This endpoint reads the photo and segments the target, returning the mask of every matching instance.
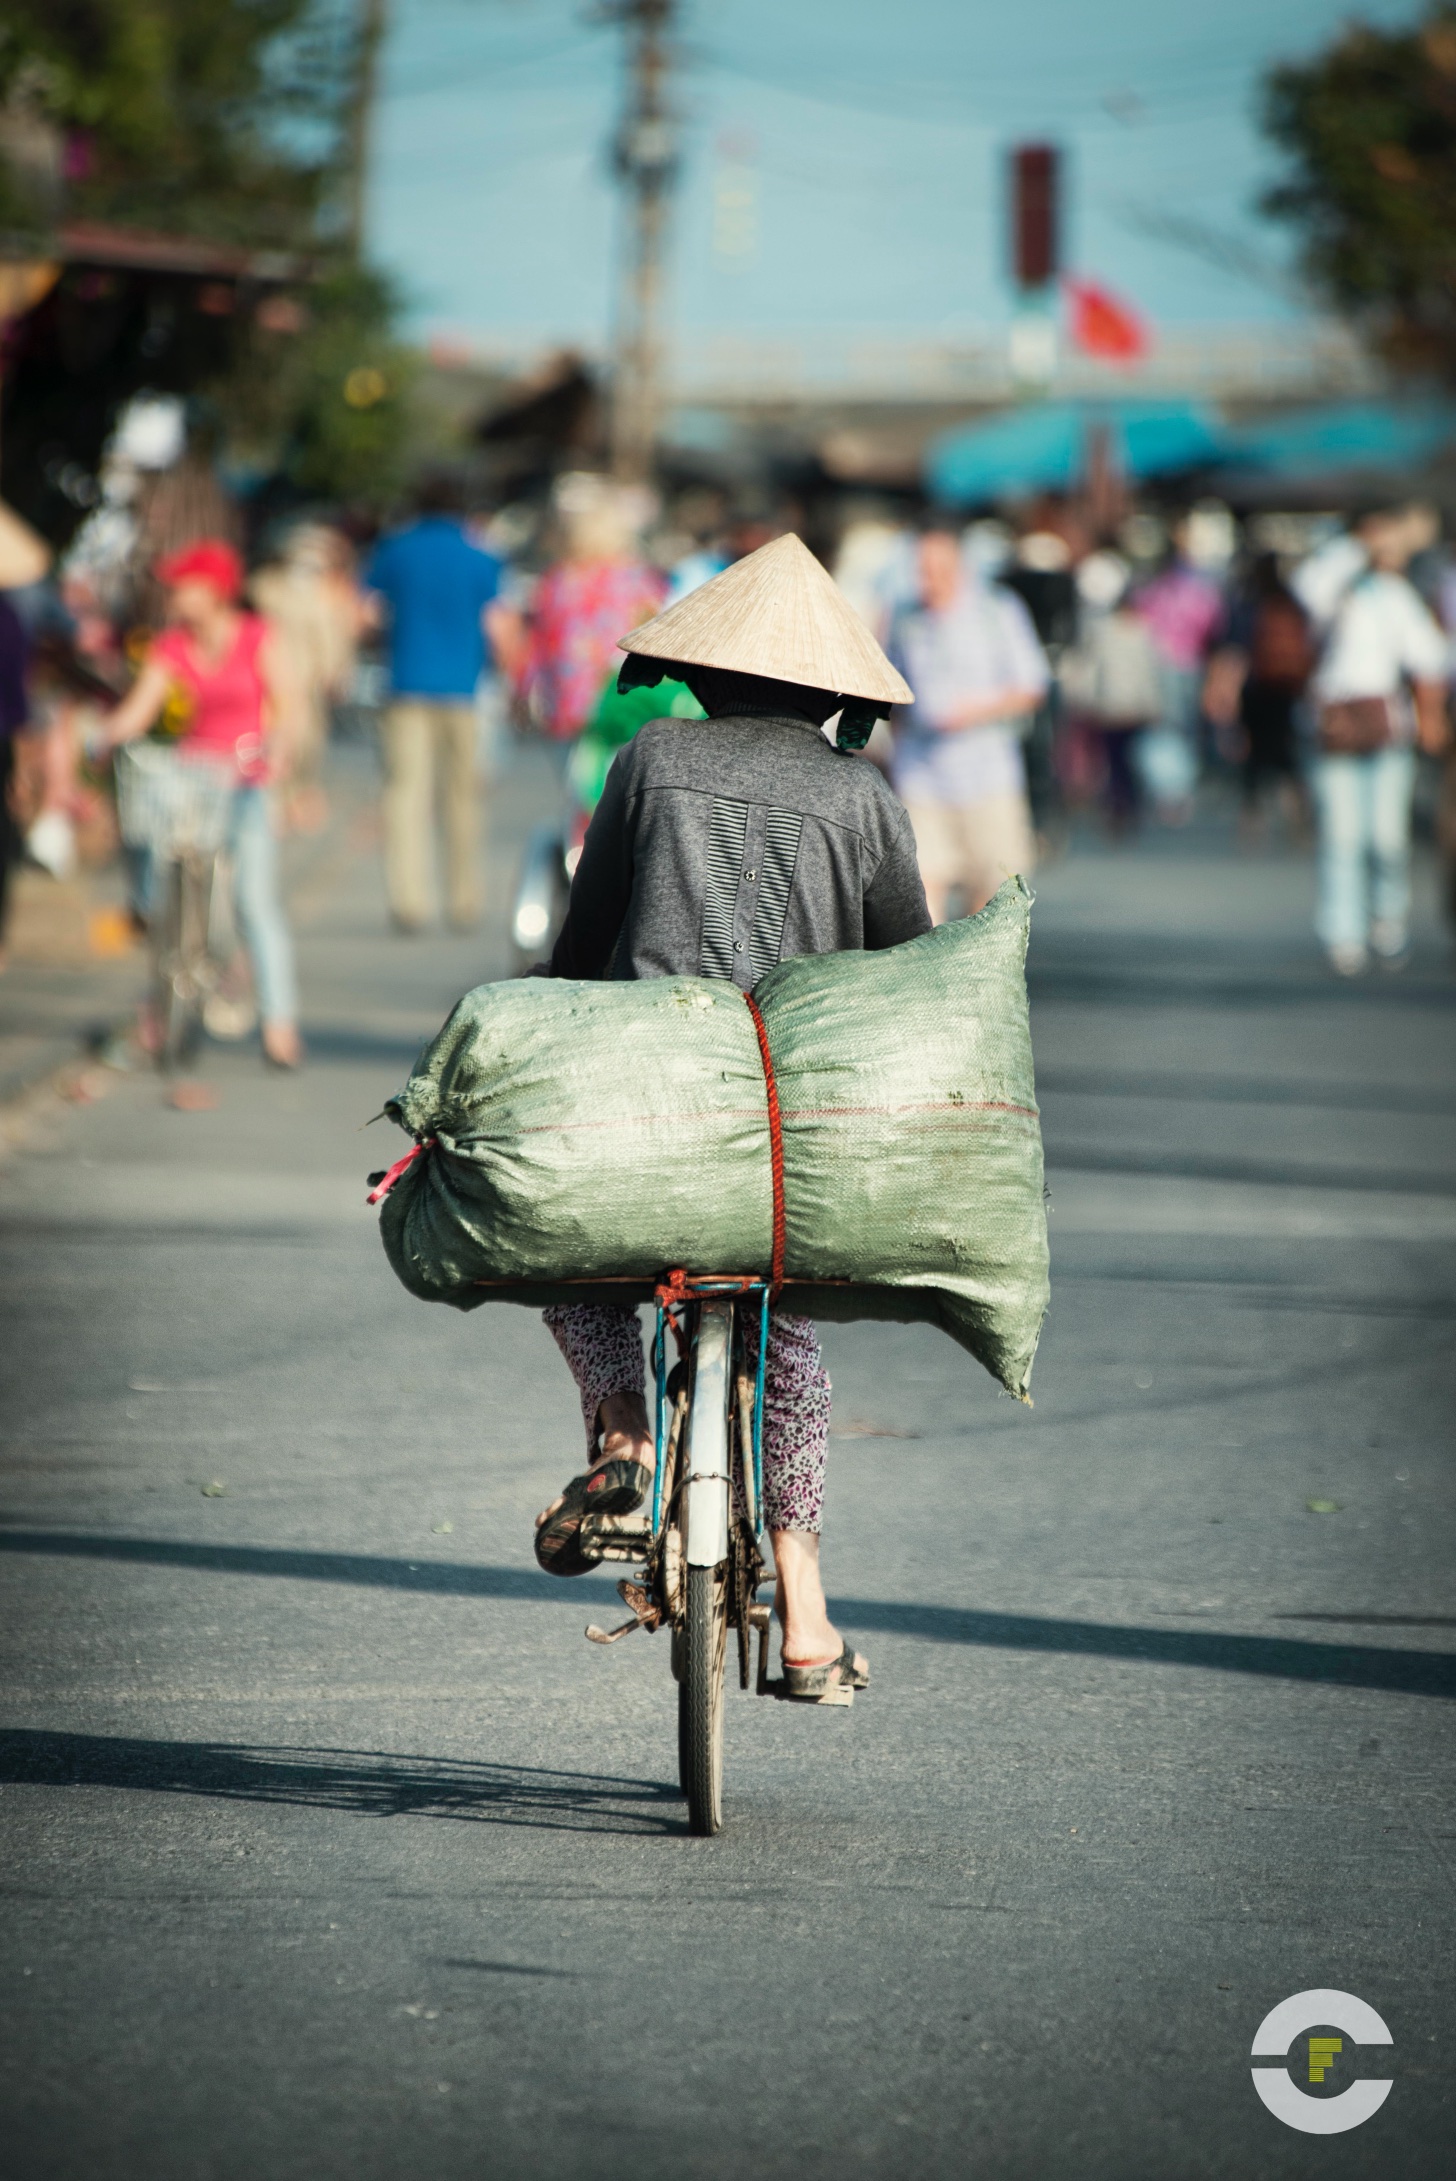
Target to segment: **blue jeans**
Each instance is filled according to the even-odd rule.
[[[1410,913],[1410,839],[1415,757],[1410,747],[1389,747],[1368,756],[1319,756],[1313,766],[1313,785],[1319,837],[1319,896],[1315,930],[1326,947],[1363,947],[1369,942],[1372,921],[1383,926],[1383,951],[1398,952],[1404,944]]]
[[[239,930],[252,964],[260,1015],[264,1023],[295,1023],[299,1010],[293,943],[283,909],[279,877],[277,842],[272,828],[269,794],[263,786],[241,785],[234,794],[226,842],[234,872],[234,904]]]
[[[293,945],[281,900],[276,839],[272,830],[269,795],[266,787],[240,784],[233,792],[224,846],[233,866],[233,901],[238,929],[251,961],[260,1015],[264,1023],[295,1023],[299,1009]],[[145,917],[153,917],[160,907],[159,886],[166,869],[147,849],[128,851],[134,900]]]

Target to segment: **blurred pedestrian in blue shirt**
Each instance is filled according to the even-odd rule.
[[[1035,859],[1021,745],[1021,723],[1040,705],[1049,681],[1048,665],[1027,609],[1018,595],[985,581],[963,553],[955,518],[927,517],[917,550],[918,604],[901,608],[892,622],[888,653],[917,694],[896,716],[892,780],[911,817],[926,895],[935,922],[946,920],[952,891],[959,888],[963,914],[977,914],[1010,873],[1031,874]]]
[[[383,723],[385,872],[390,911],[397,930],[418,932],[430,914],[435,806],[441,805],[445,850],[445,888],[449,920],[456,929],[470,929],[478,919],[480,792],[476,760],[475,689],[489,656],[484,614],[500,588],[501,564],[466,537],[453,484],[441,479],[421,490],[417,520],[380,541],[365,573],[365,585],[386,607],[392,698]]]

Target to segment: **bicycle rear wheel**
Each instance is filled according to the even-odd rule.
[[[726,1568],[721,1568],[691,1567],[687,1568],[685,1625],[680,1646],[681,1673],[678,1688],[680,1781],[688,1804],[690,1829],[699,1836],[712,1836],[722,1825],[724,1683],[727,1624]]]
[[[156,1061],[165,1074],[180,1064],[189,1036],[189,1015],[185,985],[181,972],[187,911],[185,866],[177,859],[167,868],[164,898],[154,917],[152,932],[157,1039]]]
[[[184,856],[172,863],[162,925],[157,941],[158,993],[161,1040],[158,1058],[164,1073],[185,1063],[195,1051],[201,1037],[203,1005],[212,980],[208,947],[212,886],[212,863]]]

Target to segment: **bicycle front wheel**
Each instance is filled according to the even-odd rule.
[[[726,1567],[689,1567],[686,1572],[686,1611],[680,1651],[679,1710],[679,1756],[681,1785],[688,1803],[690,1830],[701,1837],[716,1834],[722,1822],[724,1680],[727,1624]]]

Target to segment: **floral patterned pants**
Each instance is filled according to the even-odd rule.
[[[769,1530],[819,1531],[821,1524],[832,1390],[811,1319],[775,1309],[770,1315],[764,1391],[763,1450],[764,1519]],[[612,1392],[645,1392],[645,1364],[637,1310],[608,1304],[554,1305],[542,1313],[566,1360],[579,1389],[590,1460],[597,1452],[599,1403]],[[747,1345],[750,1364],[756,1364],[758,1329],[756,1309],[749,1317]]]

